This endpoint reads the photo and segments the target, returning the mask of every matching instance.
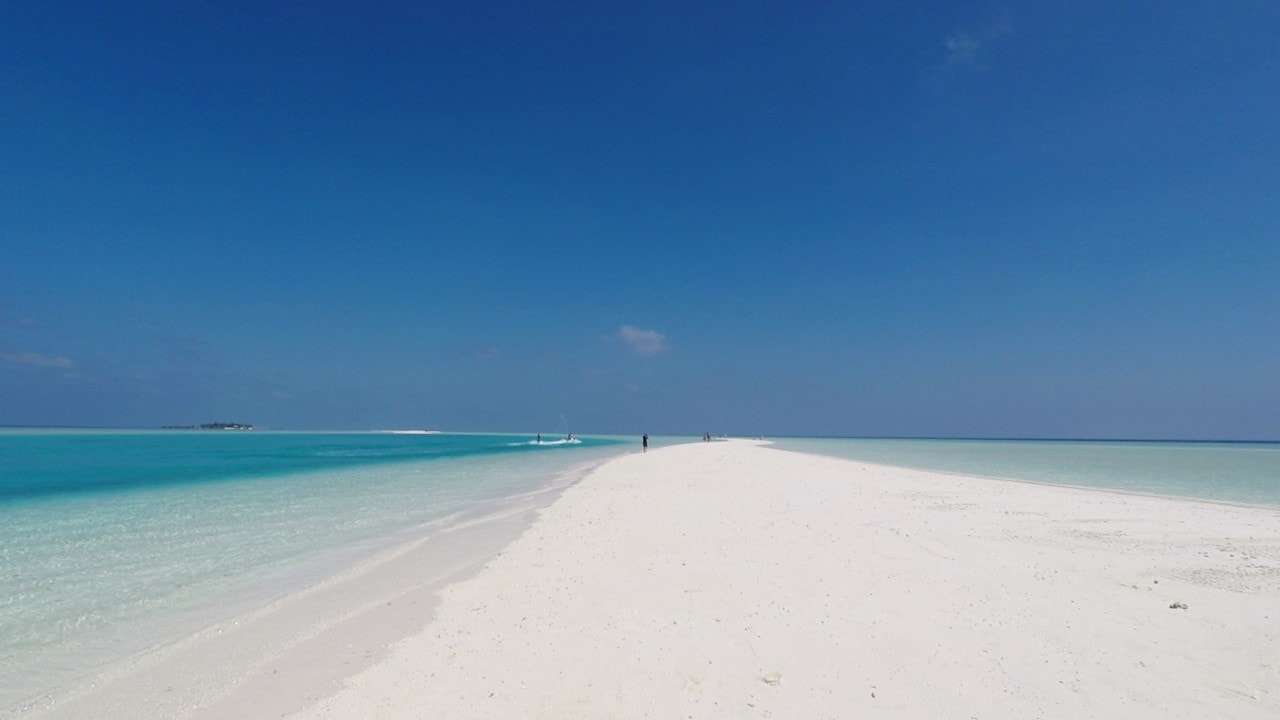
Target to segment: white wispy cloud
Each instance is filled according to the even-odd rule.
[[[655,355],[664,352],[668,346],[666,335],[651,329],[643,329],[628,325],[622,325],[616,336],[634,353],[644,355]]]
[[[0,353],[0,359],[15,364],[54,368],[73,368],[76,362],[64,356],[53,356],[32,352],[24,352],[22,353]]]
[[[953,66],[978,64],[983,55],[983,51],[994,42],[1013,33],[1011,20],[1007,12],[996,15],[981,24],[974,27],[957,29],[947,36],[943,44],[946,51],[944,64]]]
[[[951,64],[969,63],[974,61],[981,46],[980,42],[966,31],[957,31],[946,38],[945,45],[947,52],[947,62]]]

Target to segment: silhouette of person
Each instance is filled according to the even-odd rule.
[[[643,452],[647,452],[648,442],[648,437],[647,433],[642,436],[642,442]]]

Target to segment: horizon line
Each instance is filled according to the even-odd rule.
[[[950,441],[1025,442],[1042,442],[1187,443],[1246,444],[1280,444],[1280,439],[1240,438],[1224,439],[1149,437],[1108,437],[1086,436],[1076,437],[1042,436],[922,435],[833,435],[825,434],[803,435],[779,434],[722,434],[712,433],[712,437],[845,440],[927,440]],[[0,424],[0,429],[53,430],[168,430],[201,429],[195,426],[124,426],[102,425],[44,425]],[[314,428],[255,427],[243,432],[343,432],[358,433],[406,430],[411,428]],[[451,430],[429,429],[432,434],[483,434],[516,435],[530,434],[537,431],[485,430]],[[686,435],[698,437],[691,433],[649,433],[657,437],[678,437]],[[584,435],[616,436],[629,435],[634,433],[589,432]]]

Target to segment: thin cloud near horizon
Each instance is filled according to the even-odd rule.
[[[6,353],[0,354],[0,358],[11,363],[41,367],[60,368],[70,368],[75,366],[75,362],[69,358],[60,355],[56,356],[45,355],[35,352],[24,352],[22,353]]]
[[[623,324],[616,335],[633,353],[644,355],[655,355],[664,352],[668,349],[668,342],[665,335],[655,330],[638,328],[633,326]]]

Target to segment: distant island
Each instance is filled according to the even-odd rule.
[[[163,426],[163,429],[204,430],[253,430],[254,426],[250,424],[218,422],[195,425],[181,426]]]

